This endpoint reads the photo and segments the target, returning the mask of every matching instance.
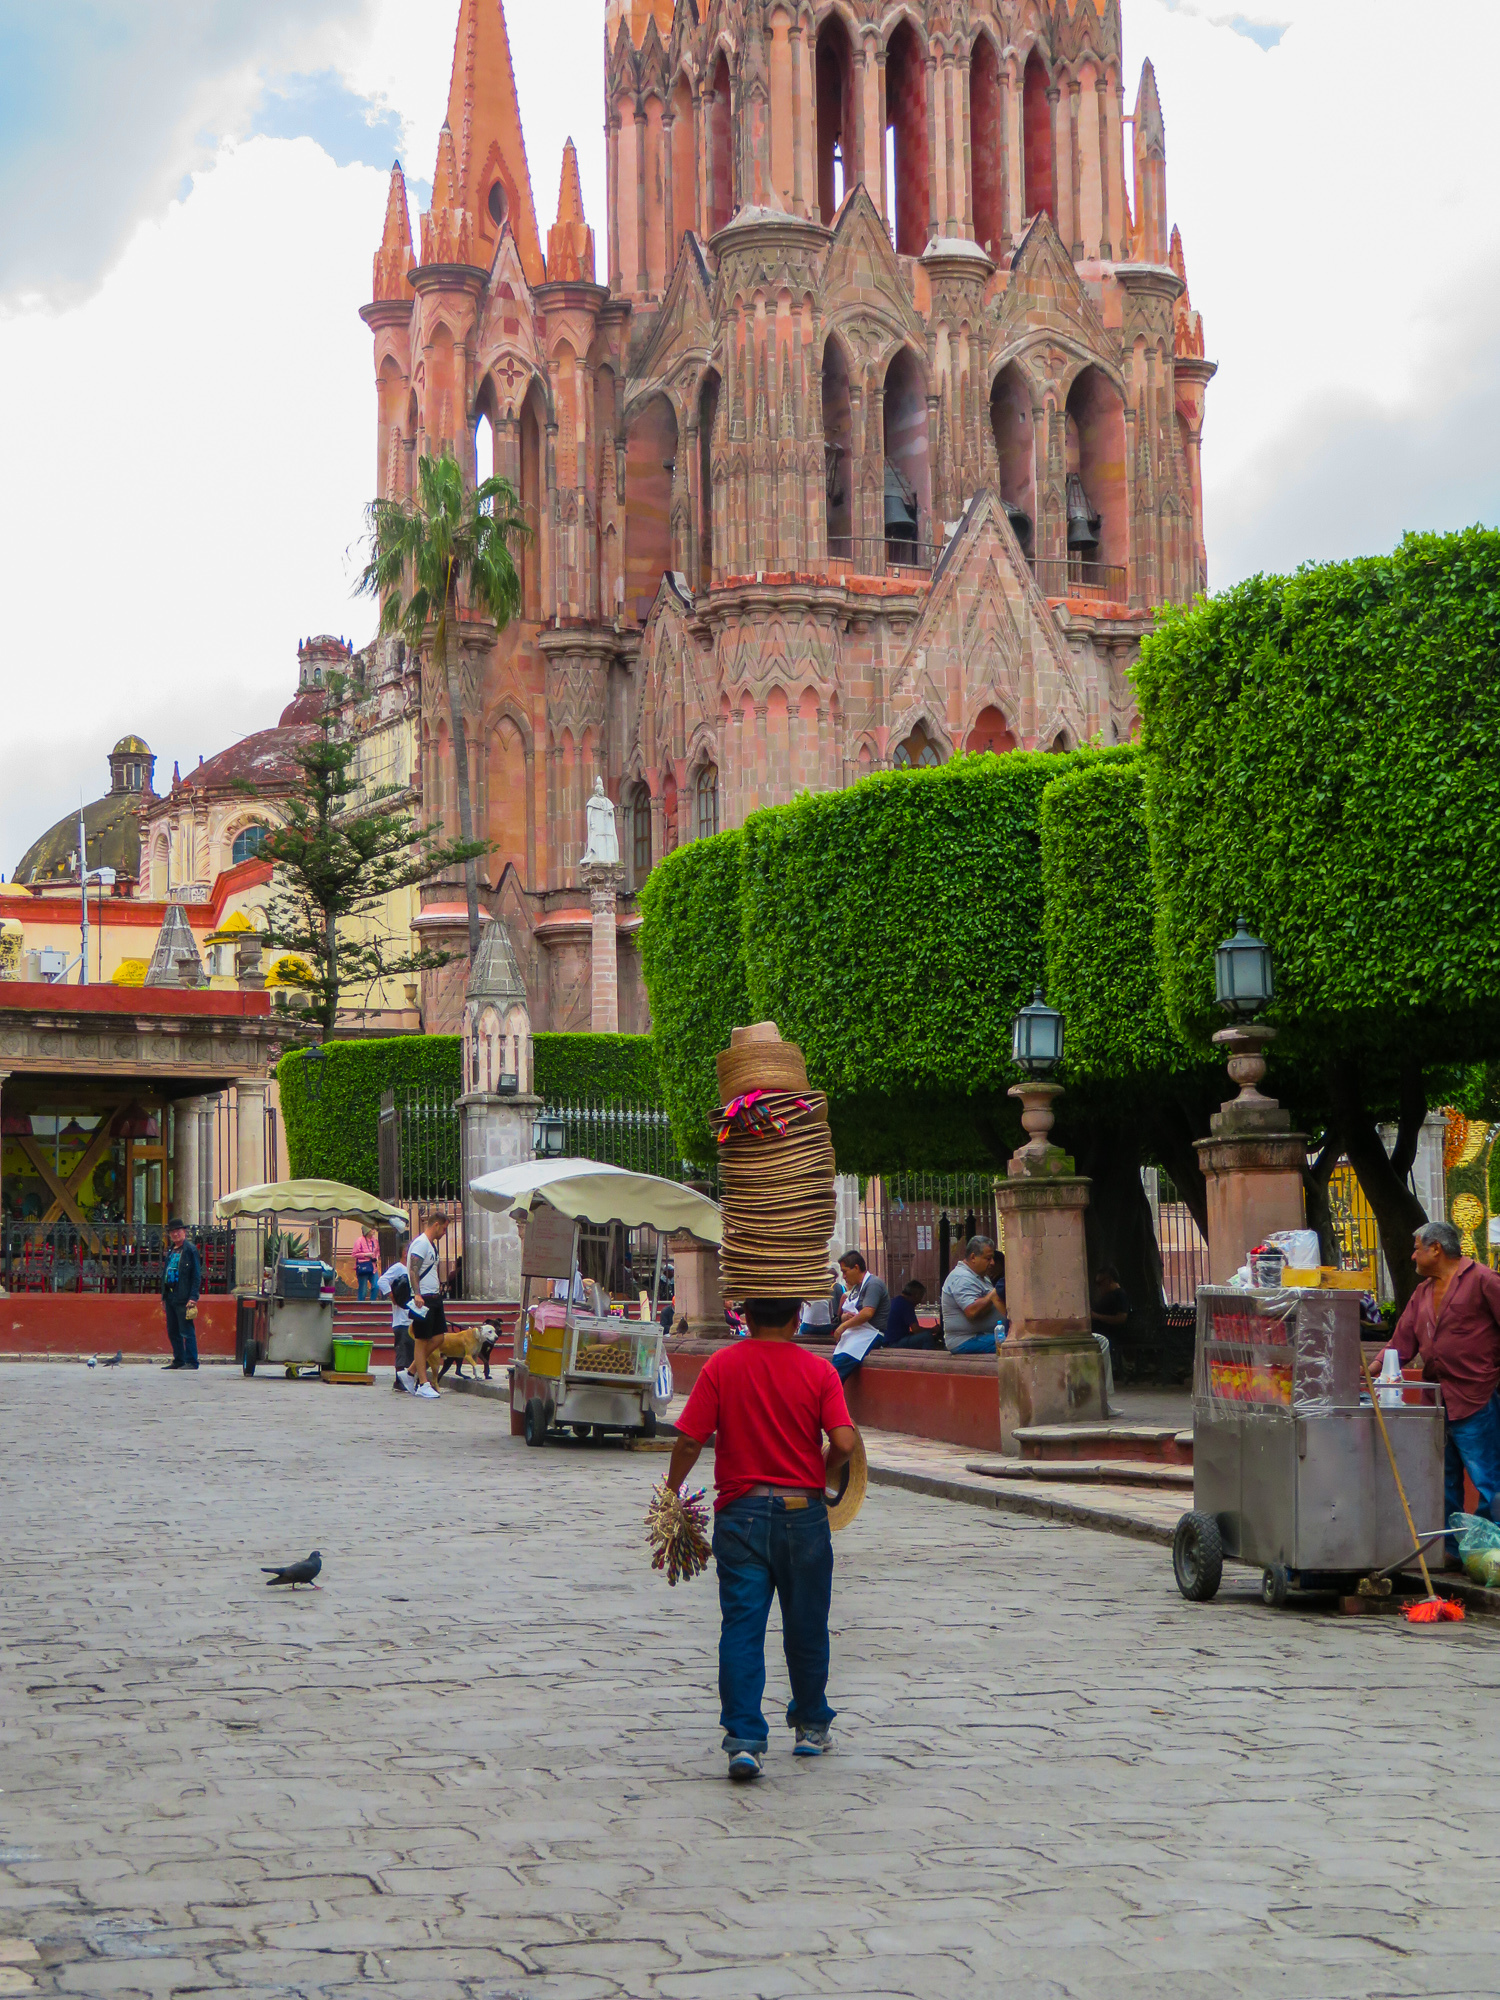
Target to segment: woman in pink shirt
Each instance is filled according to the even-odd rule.
[[[365,1228],[356,1241],[353,1252],[357,1285],[357,1298],[359,1302],[374,1298],[379,1256],[378,1238],[372,1230]]]

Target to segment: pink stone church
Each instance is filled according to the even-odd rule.
[[[590,890],[580,879],[587,799],[597,775],[618,807],[623,889],[614,906],[619,1027],[645,1029],[634,892],[663,854],[800,792],[957,754],[1128,740],[1136,721],[1127,674],[1157,604],[1188,601],[1206,585],[1199,450],[1211,364],[1168,213],[1163,115],[1149,62],[1126,112],[1118,0],[607,0],[603,51],[609,183],[603,246],[585,218],[572,146],[564,155],[558,220],[541,242],[501,0],[463,0],[431,202],[414,239],[398,165],[364,316],[374,340],[378,493],[404,496],[422,453],[452,452],[471,476],[504,475],[519,489],[534,531],[523,554],[524,615],[507,630],[465,617],[462,677],[477,829],[495,843],[483,875],[485,906],[508,923],[537,1028],[584,1029],[611,1010],[593,1005]],[[460,889],[427,888],[420,929],[459,956],[423,990],[424,1026],[456,1028],[466,973]],[[458,825],[445,691],[421,674],[419,779],[423,813]]]

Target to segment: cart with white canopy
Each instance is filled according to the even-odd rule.
[[[551,1428],[570,1425],[578,1436],[616,1430],[628,1435],[654,1435],[657,1412],[671,1400],[671,1383],[657,1311],[666,1236],[680,1231],[717,1246],[723,1229],[718,1205],[695,1190],[667,1180],[584,1159],[536,1161],[497,1171],[468,1183],[477,1205],[525,1220],[522,1315],[511,1376],[512,1412],[522,1417],[527,1443],[540,1446]],[[583,1229],[614,1224],[657,1232],[657,1253],[647,1316],[635,1320],[605,1307],[596,1287],[587,1299],[578,1264]],[[530,1302],[534,1277],[567,1275],[567,1299]]]
[[[317,1258],[297,1259],[279,1257],[267,1297],[248,1300],[251,1309],[237,1328],[237,1357],[245,1375],[252,1376],[260,1363],[281,1364],[289,1376],[304,1366],[325,1369],[333,1363],[333,1272]],[[369,1224],[393,1226],[404,1233],[409,1226],[406,1211],[352,1186],[325,1179],[295,1179],[240,1189],[219,1198],[214,1209],[219,1219],[249,1223],[295,1221],[307,1224],[346,1218]]]

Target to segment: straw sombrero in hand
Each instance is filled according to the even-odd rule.
[[[849,1525],[862,1507],[868,1484],[868,1462],[862,1436],[857,1426],[851,1426],[854,1430],[854,1446],[849,1459],[839,1473],[836,1488],[827,1489],[829,1528],[836,1532]]]

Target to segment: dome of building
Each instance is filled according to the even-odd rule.
[[[139,806],[153,796],[154,754],[140,737],[133,734],[122,737],[108,755],[112,783],[107,794],[82,808],[88,869],[111,868],[116,874],[139,878],[140,868]],[[73,809],[29,847],[11,878],[19,885],[78,880],[78,812]]]

